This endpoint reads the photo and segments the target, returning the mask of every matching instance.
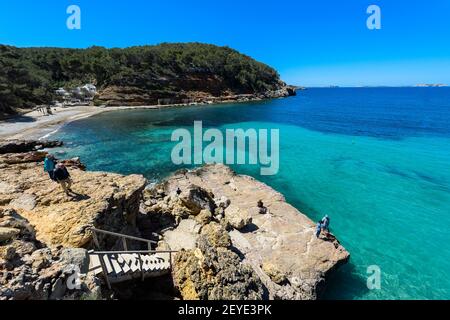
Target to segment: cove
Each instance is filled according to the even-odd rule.
[[[292,98],[240,104],[153,110],[130,110],[109,112],[68,124],[50,138],[64,140],[65,146],[57,150],[60,157],[80,156],[90,170],[144,174],[149,180],[158,181],[186,165],[174,165],[169,155],[176,142],[170,141],[173,130],[183,128],[192,131],[193,121],[202,120],[204,128],[216,128],[225,133],[226,129],[240,128],[245,129],[280,129],[280,162],[278,174],[271,176],[259,176],[260,166],[248,164],[231,166],[235,171],[255,177],[282,193],[290,203],[315,221],[327,214],[331,217],[331,230],[351,254],[350,263],[335,274],[329,281],[325,298],[332,299],[450,299],[450,280],[447,275],[450,265],[450,218],[448,211],[450,204],[450,88],[342,88],[337,89],[309,89]],[[381,273],[380,290],[367,289],[368,266],[379,266]]]

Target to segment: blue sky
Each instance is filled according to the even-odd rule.
[[[196,41],[230,46],[276,68],[284,80],[290,83],[311,86],[339,85],[344,86],[375,85],[413,85],[419,83],[450,83],[450,0],[373,0],[369,1],[363,0],[285,0],[239,0],[122,0],[2,0],[0,4],[0,43],[18,46],[88,47],[94,45],[109,47],[120,47],[167,42],[181,42]],[[381,7],[382,30],[369,30],[366,26],[366,8],[373,3]],[[81,7],[82,30],[68,30],[66,26],[66,8],[73,4]]]

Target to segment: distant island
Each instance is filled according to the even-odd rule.
[[[444,84],[418,84],[414,87],[448,87],[448,85]]]
[[[93,47],[85,49],[41,48],[22,48],[0,45],[0,113],[9,114],[28,111],[39,105],[46,105],[80,100],[78,93],[96,94],[86,100],[95,105],[118,106],[128,106],[201,103],[211,103],[225,100],[240,101],[295,95],[295,87],[288,86],[281,80],[276,70],[230,48],[198,43],[165,43],[159,45],[109,49],[101,47]]]

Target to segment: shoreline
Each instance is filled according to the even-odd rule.
[[[103,107],[92,106],[52,107],[53,115],[43,115],[37,111],[33,111],[20,115],[14,116],[8,119],[0,120],[0,140],[40,140],[45,139],[57,132],[60,128],[69,123],[103,113],[112,111],[145,109],[150,110],[183,107],[206,106],[225,104],[234,104],[263,101],[268,99],[251,99],[247,100],[223,100],[212,103],[180,104],[154,105],[128,106],[101,106]]]

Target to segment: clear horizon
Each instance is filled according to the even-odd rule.
[[[314,2],[288,0],[283,3],[266,0],[245,4],[233,0],[212,3],[206,0],[176,1],[169,4],[159,1],[148,2],[139,0],[111,4],[106,1],[70,0],[54,3],[50,0],[44,0],[37,3],[30,0],[0,3],[0,43],[20,47],[54,47],[83,48],[95,45],[111,48],[158,44],[164,42],[202,42],[222,46],[226,45],[271,66],[277,70],[284,81],[290,84],[308,87],[413,86],[420,84],[450,84],[450,44],[447,39],[450,34],[450,1],[436,0],[429,4],[423,0],[415,2],[400,0],[394,3],[383,0],[356,0],[351,3],[338,3],[322,0]],[[369,30],[365,24],[369,15],[365,12],[372,3],[381,8],[381,30]],[[78,5],[81,10],[81,30],[69,30],[65,23],[69,16],[66,12],[69,5]]]

